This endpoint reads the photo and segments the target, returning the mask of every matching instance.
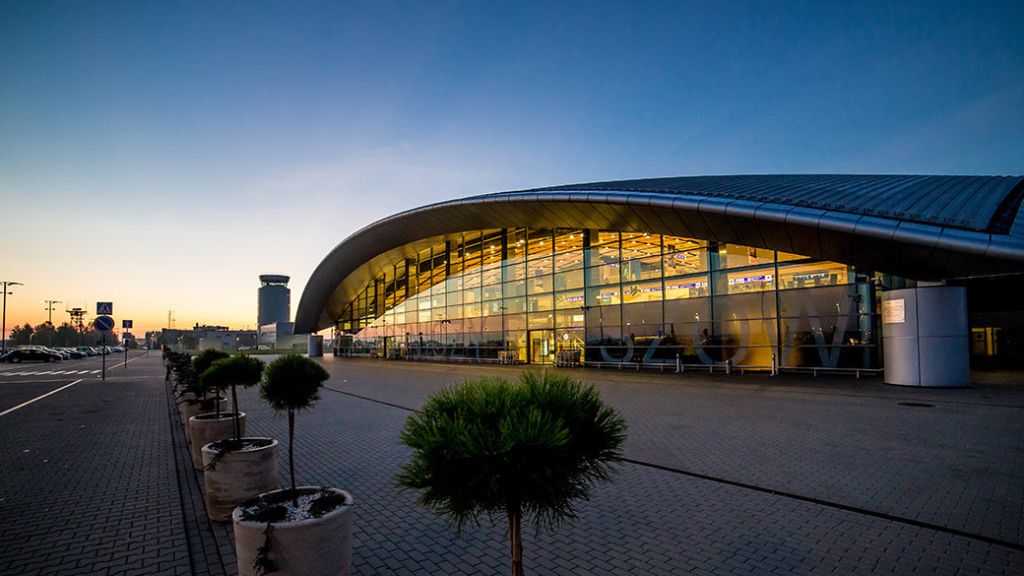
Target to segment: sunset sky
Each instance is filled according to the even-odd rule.
[[[133,318],[136,333],[165,327],[171,309],[180,328],[199,323],[253,327],[259,274],[290,274],[293,314],[308,276],[328,251],[355,230],[379,218],[427,203],[480,193],[595,180],[705,174],[832,173],[1024,174],[1024,2],[616,2],[273,2],[49,2],[0,2],[0,279],[22,282],[7,299],[7,326],[45,321],[44,299],[62,300],[53,321],[66,321],[65,306],[93,307],[101,299],[115,302],[115,319]]]

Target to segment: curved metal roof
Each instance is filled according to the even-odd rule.
[[[1023,176],[763,175],[681,177],[578,184],[481,195],[438,203],[396,214],[363,228],[334,248],[315,270],[303,292],[296,317],[296,334],[328,328],[358,291],[379,272],[452,233],[478,229],[513,227],[570,227],[652,232],[770,248],[926,280],[1024,271],[1024,218],[1017,217],[1024,192]]]

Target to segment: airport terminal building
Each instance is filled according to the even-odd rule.
[[[339,244],[316,269],[302,295],[296,319],[297,334],[335,328],[335,353],[390,358],[470,359],[536,364],[724,365],[761,369],[802,367],[879,369],[886,365],[914,364],[892,379],[909,379],[920,385],[963,385],[968,352],[977,357],[1024,354],[1019,338],[1024,324],[1015,295],[1024,267],[1024,219],[1019,210],[1024,193],[1023,177],[820,175],[765,175],[668,178],[582,184],[475,196],[409,210],[367,226]],[[986,296],[978,305],[968,297],[975,293]]]

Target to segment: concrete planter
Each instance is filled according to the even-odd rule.
[[[180,406],[183,423],[187,426],[191,417],[204,413],[211,412],[216,412],[216,407],[213,398],[204,401],[196,399],[185,400]],[[222,413],[227,410],[227,402],[222,396],[219,400]]]
[[[220,418],[216,418],[216,413],[207,413],[194,416],[189,419],[189,436],[191,444],[191,452],[193,467],[199,470],[203,469],[203,461],[202,450],[204,446],[210,443],[234,437],[234,424],[233,413],[222,412]],[[246,413],[239,414],[241,436],[245,436]]]
[[[279,444],[276,440],[268,438],[243,438],[243,441],[264,440],[267,445],[238,451],[230,451],[221,455],[214,466],[204,472],[206,510],[210,519],[219,522],[231,520],[232,510],[239,504],[260,494],[274,490],[278,487],[277,462]],[[205,469],[219,452],[208,444],[202,447],[202,461]]]
[[[259,548],[269,541],[270,546],[266,558],[278,568],[274,573],[310,576],[349,576],[351,572],[353,498],[346,492],[328,487],[302,486],[297,490],[317,493],[322,490],[345,497],[347,503],[317,518],[283,522],[247,521],[241,519],[242,507],[236,508],[232,514],[239,576],[251,576],[255,574],[253,564]],[[259,496],[263,500],[285,490],[278,490]],[[273,527],[268,537],[268,524]]]

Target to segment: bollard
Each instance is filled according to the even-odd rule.
[[[778,374],[777,367],[776,359],[776,355],[773,353],[771,356],[771,376],[775,376]]]
[[[676,370],[675,368],[676,373],[680,373],[680,356],[678,352],[676,355]]]
[[[725,372],[728,376],[731,372],[731,358],[730,360],[726,360],[725,365]]]

